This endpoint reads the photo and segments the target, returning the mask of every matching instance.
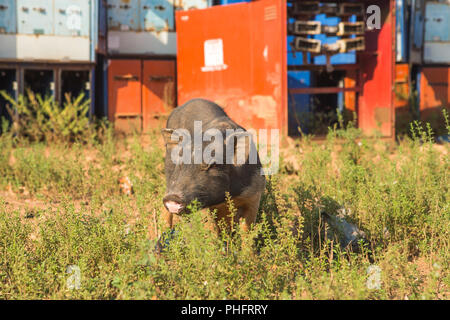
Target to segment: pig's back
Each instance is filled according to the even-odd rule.
[[[187,102],[181,106],[177,107],[171,114],[168,119],[166,127],[174,129],[180,128],[184,128],[189,130],[189,131],[193,130],[194,121],[202,121],[203,126],[204,126],[213,121],[224,117],[231,121],[227,115],[222,108],[213,102],[203,99],[192,99]]]

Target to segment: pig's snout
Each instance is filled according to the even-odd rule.
[[[185,206],[183,203],[181,196],[176,194],[169,194],[164,197],[163,202],[166,208],[170,213],[177,214],[181,213],[185,208]]]

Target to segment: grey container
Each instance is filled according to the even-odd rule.
[[[88,62],[95,62],[96,52],[106,52],[106,13],[102,14],[102,10],[106,10],[105,1],[86,0],[0,0],[0,61],[71,62],[83,63]]]

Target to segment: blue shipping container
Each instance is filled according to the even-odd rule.
[[[53,34],[54,25],[53,2],[52,0],[17,0],[17,6],[18,34],[32,34],[49,35]]]
[[[14,34],[17,32],[16,25],[16,1],[14,0],[0,0],[0,34]]]
[[[425,39],[423,57],[425,63],[450,63],[450,3],[427,2],[425,10]]]
[[[45,61],[59,61],[94,62],[96,49],[98,44],[100,11],[98,6],[103,7],[103,1],[91,0],[20,0],[14,1],[0,0],[0,56],[0,60]]]
[[[89,36],[90,26],[91,25],[90,20],[91,16],[90,9],[90,1],[81,1],[59,0],[55,2],[55,35],[70,36]]]

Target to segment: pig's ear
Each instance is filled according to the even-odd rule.
[[[171,129],[165,128],[161,130],[162,135],[165,143],[167,145],[171,140],[171,136],[174,131],[174,129]]]
[[[227,154],[231,143],[233,145],[234,151],[233,164],[238,166],[246,163],[253,164],[257,164],[257,153],[256,148],[253,142],[253,138],[251,132],[243,131],[239,130],[226,137],[225,143],[227,147]]]

